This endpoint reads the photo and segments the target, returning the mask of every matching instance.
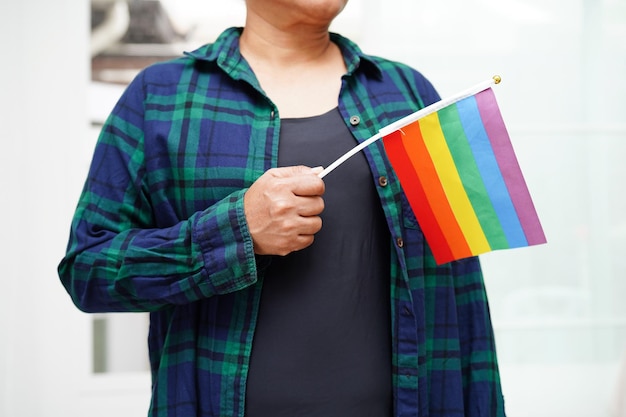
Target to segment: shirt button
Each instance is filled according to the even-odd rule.
[[[396,239],[396,243],[399,248],[402,248],[404,245],[403,239],[399,237],[399,238]]]
[[[378,180],[379,185],[383,187],[386,187],[388,184],[388,180],[386,176],[380,176]]]
[[[350,117],[350,123],[352,126],[356,126],[359,125],[360,121],[360,117],[356,115]]]

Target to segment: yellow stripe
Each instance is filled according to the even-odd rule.
[[[467,241],[468,246],[474,255],[487,252],[491,250],[488,242],[465,190],[441,128],[437,112],[418,120],[423,135],[425,144],[430,154],[441,182],[444,191],[450,203],[452,210]]]

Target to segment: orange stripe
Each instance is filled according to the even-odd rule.
[[[471,250],[451,208],[447,197],[440,181],[436,170],[423,138],[418,121],[401,128],[405,135],[403,142],[410,160],[423,186],[425,194],[431,207],[436,219],[444,234],[447,242],[455,258],[459,259],[472,256]]]

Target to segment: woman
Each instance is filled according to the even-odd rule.
[[[73,223],[67,254],[59,267],[60,278],[78,307],[85,311],[150,311],[151,317],[149,345],[154,384],[150,416],[340,417],[357,416],[503,416],[504,412],[488,308],[479,262],[475,257],[437,267],[379,142],[351,159],[322,181],[316,174],[337,157],[384,126],[439,99],[436,92],[421,74],[403,65],[363,54],[352,42],[327,30],[346,4],[344,0],[246,0],[247,16],[245,29],[229,28],[213,43],[176,60],[148,67],[130,84],[103,129]]]

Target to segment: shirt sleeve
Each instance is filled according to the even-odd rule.
[[[86,312],[153,311],[172,305],[190,303],[201,299],[242,289],[257,282],[257,267],[251,237],[248,230],[243,207],[244,189],[232,193],[216,203],[167,228],[155,228],[153,215],[155,208],[143,179],[145,175],[145,155],[143,151],[144,94],[140,75],[127,89],[106,122],[98,139],[88,176],[72,221],[66,254],[58,268],[60,279],[78,308]]]

